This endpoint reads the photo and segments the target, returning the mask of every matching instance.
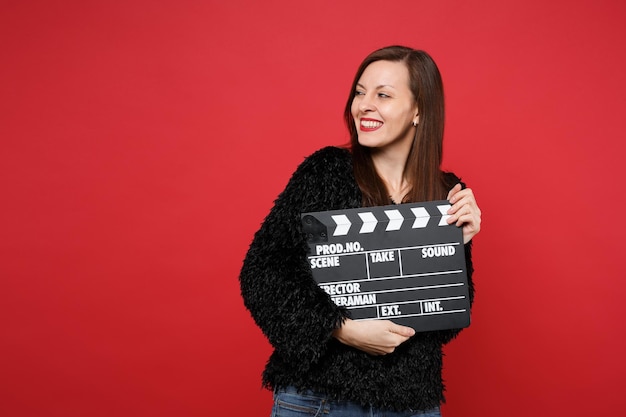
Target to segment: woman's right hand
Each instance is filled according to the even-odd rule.
[[[372,355],[385,355],[393,352],[396,347],[407,340],[415,334],[415,330],[409,327],[399,325],[387,320],[368,320],[358,321],[346,319],[341,327],[337,329],[333,332],[333,336],[342,343],[356,348]]]

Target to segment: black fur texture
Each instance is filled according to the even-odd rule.
[[[444,402],[444,384],[442,380],[442,346],[458,334],[458,330],[419,333],[400,346],[391,355],[373,356],[338,342],[331,334],[349,314],[347,310],[335,305],[327,294],[316,285],[306,259],[307,245],[301,226],[300,215],[304,212],[356,208],[361,206],[361,194],[353,175],[351,156],[348,150],[328,146],[316,152],[299,166],[255,236],[244,261],[240,276],[241,293],[245,304],[257,324],[266,336],[274,349],[263,373],[263,385],[269,389],[291,386],[323,393],[336,400],[347,400],[388,410],[429,410]],[[470,295],[473,302],[471,244],[465,247]],[[450,188],[460,180],[452,174],[445,174]]]

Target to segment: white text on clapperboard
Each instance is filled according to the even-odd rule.
[[[361,294],[361,285],[357,282],[352,283],[322,284],[321,287],[338,306],[360,306],[376,304],[376,293]],[[339,254],[361,253],[364,249],[359,241],[343,243],[316,245],[316,257],[310,259],[311,269],[337,267],[341,266]],[[452,245],[442,246],[441,245],[421,247],[421,255],[423,259],[436,257],[453,256],[456,252],[456,248]],[[370,263],[396,262],[395,250],[377,250],[368,252]],[[401,314],[398,305],[382,306],[381,316],[393,316]],[[425,307],[431,311],[442,311],[439,301],[434,301]]]

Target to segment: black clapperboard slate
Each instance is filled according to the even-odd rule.
[[[306,213],[301,216],[309,247],[308,261],[314,278],[320,287],[327,292],[335,303],[348,309],[353,319],[389,319],[399,324],[409,326],[418,331],[428,331],[467,327],[470,323],[470,311],[465,257],[462,230],[456,226],[447,224],[447,211],[451,205],[446,201],[428,202]]]

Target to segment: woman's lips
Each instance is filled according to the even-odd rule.
[[[374,131],[380,128],[383,124],[382,122],[374,119],[361,119],[360,122],[360,130],[365,132]]]

